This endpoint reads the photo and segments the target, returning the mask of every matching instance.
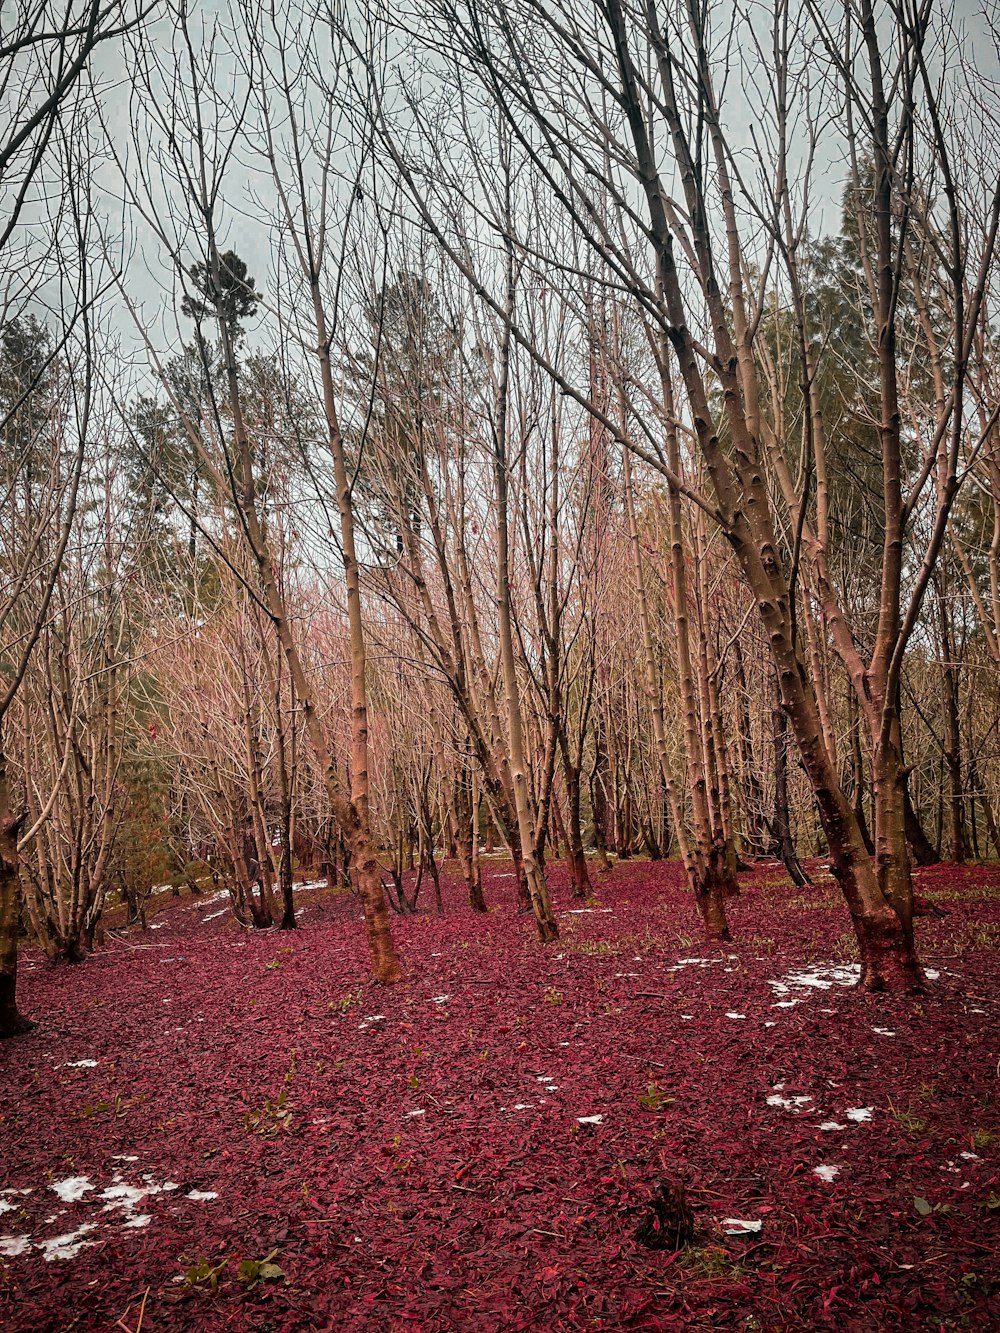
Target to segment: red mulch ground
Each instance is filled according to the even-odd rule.
[[[592,911],[562,917],[562,941],[545,949],[509,907],[509,865],[487,864],[488,918],[474,918],[451,882],[445,914],[395,922],[408,980],[387,992],[364,986],[364,939],[351,897],[306,891],[303,926],[296,934],[242,932],[218,904],[183,902],[72,970],[26,955],[21,1006],[42,1023],[30,1037],[0,1046],[0,1252],[0,1326],[6,1329],[136,1329],[144,1293],[143,1333],[169,1329],[254,1330],[919,1329],[1000,1327],[1000,981],[1000,869],[946,867],[921,874],[921,889],[950,913],[920,922],[924,962],[941,973],[931,996],[918,1002],[869,996],[843,985],[770,987],[768,982],[853,958],[845,913],[829,883],[796,892],[773,866],[749,875],[731,914],[737,942],[722,949],[704,946],[677,865],[625,863],[599,884]],[[643,1249],[632,1237],[656,1182],[684,1180],[699,1226],[695,1243],[677,1255]],[[551,870],[558,906],[572,907],[561,868]],[[726,1235],[727,1217],[761,1224],[746,1235]],[[262,1281],[240,1263],[273,1257]]]

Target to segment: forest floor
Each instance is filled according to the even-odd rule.
[[[305,888],[299,931],[252,934],[237,927],[221,898],[164,900],[148,931],[113,938],[82,966],[53,968],[28,951],[21,980],[22,1009],[41,1023],[31,1036],[0,1046],[0,1326],[7,1330],[380,1330],[936,1329],[1000,1327],[1000,867],[938,868],[920,874],[920,890],[949,913],[920,920],[922,959],[936,975],[931,995],[918,1001],[865,995],[854,988],[854,948],[843,906],[829,881],[795,891],[774,864],[744,876],[731,946],[705,946],[678,865],[631,861],[596,881],[594,901],[573,904],[561,866],[551,872],[563,937],[544,949],[510,906],[510,864],[485,863],[489,916],[473,916],[457,879],[445,881],[446,912],[394,921],[407,979],[388,991],[365,986],[365,937],[352,896]],[[695,1241],[676,1254],[646,1250],[633,1236],[657,1183],[683,1181],[697,1221]]]

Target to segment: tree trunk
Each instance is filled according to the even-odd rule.
[[[15,1036],[32,1030],[36,1025],[21,1015],[17,1007],[16,996],[19,928],[20,919],[18,883],[18,861],[17,840],[25,817],[15,817],[10,814],[5,764],[0,755],[0,1038]]]
[[[948,840],[951,861],[962,864],[967,857],[959,711],[959,667],[955,657],[955,647],[947,598],[948,592],[943,561],[936,586],[939,615],[944,723],[944,760],[949,779],[948,810]]]
[[[772,731],[774,762],[774,801],[772,827],[772,852],[782,860],[794,884],[801,887],[812,883],[799,862],[791,832],[787,777],[788,767],[787,718],[782,706],[780,693],[776,685],[772,713]]]
[[[572,864],[573,884],[573,897],[584,900],[593,892],[584,849],[581,826],[580,803],[580,769],[570,762],[568,756],[564,753],[564,775],[567,791],[567,827],[568,849]]]

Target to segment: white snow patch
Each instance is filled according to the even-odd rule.
[[[589,909],[574,909],[566,911],[563,915],[601,914],[606,914],[611,913],[613,909]]]
[[[431,997],[431,1002],[441,1005],[450,1001],[450,995],[438,995],[440,996]]]
[[[142,1215],[131,1215],[123,1224],[124,1228],[141,1229],[146,1227],[152,1222],[152,1216],[144,1214]]]
[[[925,969],[925,975],[928,980],[934,981],[939,979],[941,974],[938,970],[932,969]]]
[[[206,898],[197,901],[194,905],[194,910],[198,911],[202,911],[207,907],[221,901],[230,899],[230,895],[228,890],[222,890]]]
[[[77,1068],[94,1068],[98,1066],[98,1061],[95,1059],[88,1058],[82,1060],[66,1062],[63,1066],[56,1067]]]
[[[784,1110],[799,1110],[800,1106],[804,1106],[807,1102],[812,1101],[812,1097],[805,1096],[801,1097],[782,1097],[780,1091],[773,1093],[768,1098],[768,1106],[784,1106]],[[779,1083],[779,1088],[784,1085]]]
[[[760,1232],[762,1228],[762,1220],[748,1220],[733,1218],[725,1218],[723,1224],[726,1234],[733,1235],[755,1234]]]
[[[595,1126],[603,1123],[603,1114],[595,1114],[595,1115],[580,1117],[577,1118],[578,1123],[582,1125],[591,1125]]]
[[[58,1236],[37,1243],[37,1247],[43,1252],[44,1259],[48,1262],[57,1259],[66,1259],[74,1257],[83,1247],[96,1244],[96,1240],[83,1239],[97,1229],[95,1223],[85,1223],[75,1231]]]
[[[834,1131],[846,1129],[848,1127],[841,1123],[834,1121],[826,1121],[819,1124],[819,1129],[823,1131]]]
[[[26,1235],[16,1236],[0,1237],[0,1255],[8,1257],[17,1257],[26,1252],[30,1246],[30,1237]]]
[[[776,1002],[772,1007],[785,1008],[793,1007],[802,1002],[795,998]]]
[[[106,1188],[99,1197],[108,1201],[102,1211],[110,1211],[118,1209],[128,1212],[149,1193],[150,1189],[133,1186],[126,1183],[116,1183]]]
[[[812,1169],[812,1173],[822,1180],[828,1183],[832,1182],[840,1172],[841,1166],[837,1164],[822,1164]]]
[[[62,1202],[73,1202],[82,1198],[85,1193],[95,1188],[88,1177],[78,1176],[80,1177],[69,1177],[50,1186]]]
[[[202,921],[205,923],[218,918],[224,915],[228,912],[228,908],[221,909],[222,910],[208,914],[202,917]]]
[[[164,922],[155,922],[150,925],[150,930],[162,929],[166,923]]]
[[[513,1110],[518,1111],[534,1108],[532,1103],[518,1103],[513,1106]]]
[[[365,1018],[358,1026],[358,1030],[364,1030],[373,1024],[386,1021],[386,1015],[377,1014]]]
[[[970,1161],[977,1161],[981,1160],[978,1154],[968,1151],[964,1151],[959,1155],[962,1159]]]
[[[870,1120],[874,1111],[875,1107],[857,1107],[855,1108],[847,1108],[845,1113],[849,1119],[857,1123],[861,1123]]]
[[[811,969],[792,971],[780,980],[772,980],[767,983],[775,995],[786,995],[795,990],[829,990],[835,985],[846,987],[855,986],[860,980],[861,971],[860,964],[837,965],[831,964],[820,964]]]
[[[10,1202],[5,1199],[0,1198],[0,1214],[16,1211],[18,1210],[18,1205]]]
[[[418,1108],[405,1113],[405,1118],[412,1118],[421,1117],[426,1114],[426,1110],[422,1108]]]
[[[119,1154],[113,1156],[112,1160],[130,1162],[134,1162],[139,1160],[138,1155],[131,1155]]]
[[[747,1015],[734,1011],[727,1011],[725,1016],[730,1019],[739,1020],[745,1020]]]
[[[872,1030],[875,1034],[891,1037],[896,1036],[896,1031],[881,1027],[875,1026]]]
[[[218,1198],[218,1193],[214,1191],[202,1191],[195,1189],[187,1193],[184,1197],[194,1201],[208,1201]]]

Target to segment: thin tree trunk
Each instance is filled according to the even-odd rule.
[[[18,881],[18,837],[26,816],[14,816],[10,809],[10,799],[5,757],[0,750],[0,1038],[15,1036],[29,1031],[36,1025],[19,1013],[16,996],[17,984],[18,940],[20,920]]]
[[[776,685],[772,708],[772,731],[774,762],[774,808],[772,824],[773,851],[783,862],[794,884],[800,887],[812,883],[800,864],[792,837],[788,793],[788,765],[787,718],[782,705],[780,691]]]

